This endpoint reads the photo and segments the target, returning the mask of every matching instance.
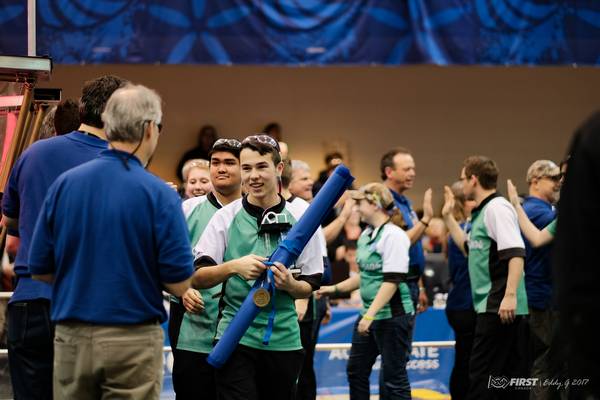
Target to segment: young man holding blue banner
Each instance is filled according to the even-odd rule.
[[[223,282],[221,313],[216,336],[220,339],[248,294],[255,280],[266,271],[265,261],[277,247],[279,243],[290,227],[298,221],[302,212],[284,200],[278,192],[279,178],[283,169],[277,141],[265,135],[248,136],[243,142],[240,156],[242,181],[248,195],[224,207],[213,216],[195,249],[197,270],[193,279],[193,286],[207,288]],[[295,279],[288,267],[277,263],[270,267],[274,277],[275,290],[271,297],[262,303],[264,307],[243,336],[230,358],[217,373],[217,386],[220,398],[224,400],[282,400],[294,398],[296,383],[303,359],[303,355],[294,299],[307,297],[319,287],[323,270],[322,251],[316,234],[310,240],[298,258],[295,268],[300,269],[300,275]]]
[[[212,349],[217,323],[219,296],[221,292],[221,284],[199,291],[191,287],[180,299],[172,298],[170,307],[169,334],[174,358],[172,378],[177,400],[198,399],[198,386],[203,387],[202,400],[216,400],[217,396],[214,368],[205,360]],[[241,183],[239,158],[241,143],[234,139],[218,139],[214,144],[209,154],[210,165],[209,170],[213,190],[205,196],[190,198],[183,203],[183,209],[189,229],[189,236],[192,247],[196,244],[210,220],[219,209],[241,197]]]

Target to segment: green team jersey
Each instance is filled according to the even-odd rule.
[[[519,230],[517,215],[511,204],[498,194],[494,193],[486,198],[472,213],[472,225],[468,241],[468,265],[474,308],[477,313],[497,313],[501,302],[504,297],[508,274],[508,263],[511,258],[518,257],[525,258],[525,246]],[[517,288],[517,302],[516,315],[522,315],[529,314],[523,276],[522,276]]]
[[[197,265],[203,266],[219,264],[251,254],[267,257],[271,255],[286,232],[272,232],[261,228],[264,217],[274,213],[279,215],[278,221],[286,221],[291,225],[295,224],[304,210],[280,198],[280,203],[267,210],[251,205],[245,197],[229,204],[218,211],[210,221],[194,251]],[[299,326],[293,298],[287,292],[276,289],[270,303],[261,310],[242,338],[240,344],[256,349],[274,351],[288,351],[301,349]],[[216,338],[220,338],[240,308],[254,283],[236,275],[223,282],[223,296],[221,300],[221,317],[218,323]],[[308,281],[314,289],[318,288],[323,270],[322,252],[316,233],[310,240],[296,261],[295,269],[300,269],[300,276],[296,279]],[[269,315],[275,301],[276,314],[271,338],[268,345],[263,345],[263,338],[267,327]]]
[[[377,294],[383,282],[392,282],[397,284],[398,288],[388,303],[377,312],[373,319],[388,319],[395,316],[414,313],[414,309],[410,294],[410,290],[405,282],[406,275],[409,271],[409,256],[410,240],[405,232],[397,226],[391,223],[386,223],[375,229],[369,227],[363,231],[357,243],[356,260],[359,266],[360,274],[360,292],[363,304],[361,315],[364,315],[371,305]]]
[[[219,301],[217,297],[220,293],[222,288],[220,284],[211,288],[199,290],[204,302],[205,310],[199,314],[193,314],[185,311],[181,324],[176,348],[178,349],[202,353],[208,353],[212,350],[217,326],[218,306]],[[213,193],[209,193],[208,195],[189,199],[184,202],[182,206],[188,224],[190,241],[194,247],[202,233],[215,213],[222,207]]]
[[[553,236],[556,236],[556,230],[557,222],[557,218],[556,218],[550,222],[546,227],[545,229],[547,229],[549,233]]]

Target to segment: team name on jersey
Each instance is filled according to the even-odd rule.
[[[382,269],[382,265],[379,263],[367,263],[365,264],[361,264],[360,267],[361,270],[371,271],[378,270]]]
[[[484,244],[482,240],[469,240],[469,249],[475,249],[480,250],[484,248]]]

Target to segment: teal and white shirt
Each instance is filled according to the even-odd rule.
[[[279,215],[278,221],[287,221],[290,227],[296,223],[304,210],[280,198],[279,204],[267,210],[250,204],[245,197],[229,204],[218,211],[210,221],[194,250],[197,265],[201,267],[219,264],[251,254],[268,257],[272,254],[286,233],[287,229],[279,233],[261,229],[262,218],[272,212]],[[272,303],[262,309],[242,338],[240,344],[256,349],[274,351],[288,351],[301,349],[300,332],[293,298],[287,292],[276,289],[271,301],[275,301],[276,315],[271,338],[268,345],[263,345],[263,339],[267,325]],[[216,339],[220,338],[240,308],[254,283],[236,275],[223,282],[223,294],[221,305],[221,317],[218,323]],[[322,250],[316,233],[309,241],[293,267],[301,271],[297,279],[307,281],[315,291],[319,287],[323,270]]]
[[[467,243],[469,272],[474,308],[477,313],[497,313],[501,302],[504,297],[508,275],[508,264],[510,259],[516,257],[525,257],[525,246],[521,235],[515,210],[507,200],[495,192],[483,200],[479,206],[472,211],[472,226]],[[517,315],[528,315],[528,306],[523,276],[517,287]]]
[[[407,234],[400,228],[392,223],[388,222],[375,229],[368,227],[362,233],[357,243],[356,260],[359,266],[360,276],[360,292],[363,304],[361,315],[365,314],[375,298],[383,282],[392,282],[398,285],[398,288],[389,302],[373,317],[377,320],[386,319],[401,315],[414,313],[414,307],[410,295],[410,290],[405,282],[409,269],[409,258],[410,240]]]
[[[199,290],[204,302],[205,310],[199,314],[185,313],[181,323],[177,344],[177,349],[209,354],[212,349],[216,332],[219,301],[218,297],[222,289],[222,285],[219,284],[211,288]],[[212,192],[205,196],[191,198],[183,202],[182,207],[188,225],[190,241],[193,247],[197,242],[199,238],[213,216],[222,206],[218,201],[215,195]]]

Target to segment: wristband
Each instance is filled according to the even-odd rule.
[[[419,292],[425,292],[426,291],[425,287],[419,287]]]
[[[429,225],[429,223],[424,222],[422,218],[421,220],[418,221],[420,222],[427,228]]]
[[[366,314],[365,314],[361,317],[364,319],[369,321],[373,321],[374,319],[374,317],[372,317]]]
[[[338,284],[334,285],[334,294],[338,295],[339,293],[340,295],[340,292],[337,285]]]

